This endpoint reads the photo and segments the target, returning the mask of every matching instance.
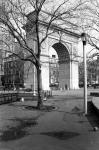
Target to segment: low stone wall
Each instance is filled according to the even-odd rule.
[[[18,93],[1,93],[0,96],[0,104],[6,104],[4,103],[14,102],[19,100],[18,95]]]
[[[48,91],[46,90],[47,91],[42,91],[42,96],[48,98],[52,96],[52,91]]]
[[[36,100],[36,95],[34,98],[33,93],[27,93],[29,92],[26,93],[22,92],[24,93],[20,92],[22,93],[16,92],[11,92],[13,93],[9,92],[2,92],[4,93],[0,93],[0,104],[11,103],[11,102],[20,101],[22,97],[23,98],[25,99],[23,100]]]
[[[91,92],[90,95],[91,96],[99,97],[99,92]]]
[[[21,91],[19,92],[15,91],[14,93],[14,91],[6,92],[8,91],[0,93],[0,104],[11,103],[11,102],[20,101],[23,97],[24,101],[29,100],[37,100],[38,96],[37,98],[37,94],[35,97],[33,94],[33,92],[25,92]],[[41,95],[42,93],[42,98],[47,97],[45,98],[50,98],[48,97],[52,96],[52,92],[50,91],[42,91]]]
[[[34,97],[33,92],[20,92],[19,91],[18,96],[19,99],[24,98],[24,100],[28,100],[26,101],[31,100],[37,100],[37,96],[35,96]]]

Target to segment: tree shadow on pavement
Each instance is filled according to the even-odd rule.
[[[52,106],[47,105],[43,105],[39,110],[37,106],[25,106],[25,109],[31,110],[35,110],[46,111],[51,111],[55,109],[55,106],[50,105]]]
[[[71,138],[73,138],[80,135],[80,134],[76,132],[72,132],[66,131],[62,130],[64,131],[57,131],[47,132],[39,133],[47,136],[50,136],[56,138],[60,140],[67,140]]]
[[[15,118],[17,119],[12,119],[13,122],[16,122],[16,126],[7,126],[5,130],[5,128],[1,130],[0,131],[0,141],[7,141],[19,139],[29,134],[26,130],[26,128],[35,126],[36,124],[37,126],[37,121],[36,120],[32,118],[27,118],[29,119],[25,118],[20,118],[22,119],[19,118]]]
[[[18,104],[9,104],[9,106],[11,106],[23,108],[27,110],[29,110],[34,111],[32,110],[36,111],[34,110],[43,111],[51,111],[56,109],[56,107],[52,105],[43,105],[39,110],[37,106],[26,105],[20,104],[22,105]]]

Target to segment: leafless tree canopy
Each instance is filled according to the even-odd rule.
[[[89,1],[81,0],[60,0],[62,1],[56,0],[5,0],[7,1],[2,0],[2,4],[0,8],[0,24],[1,32],[3,37],[7,37],[5,36],[8,35],[11,37],[11,43],[12,47],[9,47],[8,40],[3,39],[5,40],[0,39],[2,43],[6,45],[6,52],[12,53],[14,54],[22,60],[25,61],[29,61],[33,63],[36,67],[37,69],[38,87],[38,91],[39,99],[41,99],[40,96],[40,91],[41,83],[40,84],[41,77],[40,79],[41,70],[40,57],[42,45],[45,41],[47,37],[57,31],[55,29],[56,27],[72,31],[76,31],[77,33],[77,30],[82,28],[81,21],[83,18],[85,9],[87,9],[88,16],[90,11],[91,11],[89,7],[88,8]],[[34,49],[29,47],[27,40],[27,35],[29,32],[33,32],[35,39],[37,43],[37,53],[35,53]],[[28,53],[28,57],[21,57],[18,52],[14,51],[14,48],[11,48],[17,43],[20,47],[19,51],[22,53]],[[39,103],[41,103],[40,100]]]

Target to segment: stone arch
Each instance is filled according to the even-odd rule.
[[[66,89],[70,88],[70,55],[68,49],[67,50],[66,46],[65,46],[60,42],[58,42],[52,45],[52,46],[55,50],[57,52],[59,61],[58,60],[59,66],[59,88],[62,89]]]

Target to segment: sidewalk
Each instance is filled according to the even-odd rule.
[[[89,114],[87,117],[82,114],[83,108],[83,98],[79,96],[75,97],[71,96],[68,96],[64,94],[65,95],[56,96],[44,102],[45,105],[52,105],[56,108],[50,111],[42,111],[34,109],[27,109],[31,107],[25,107],[28,106],[36,106],[36,101],[15,102],[11,104],[1,105],[0,108],[0,150],[54,150],[97,150],[99,147],[99,131],[95,132],[93,131],[93,127],[98,125],[97,122],[98,121],[96,117]]]

